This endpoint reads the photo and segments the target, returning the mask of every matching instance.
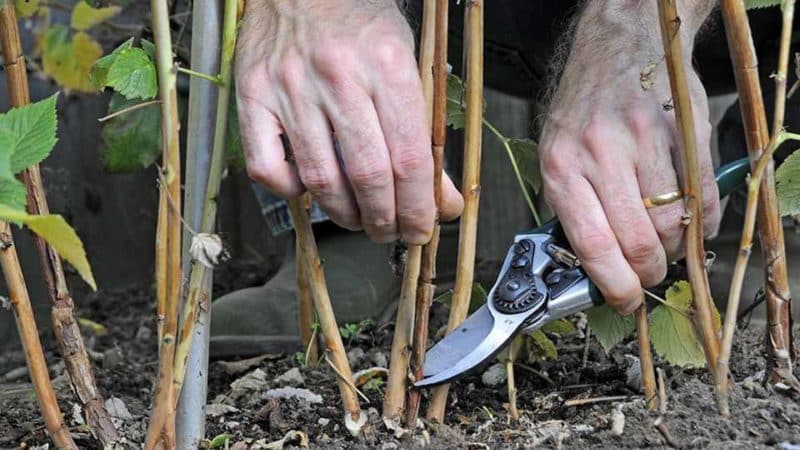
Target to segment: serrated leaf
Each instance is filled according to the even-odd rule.
[[[38,12],[40,8],[39,0],[14,0],[14,3],[17,15],[20,18],[27,18],[32,16]]]
[[[794,215],[800,213],[800,151],[795,151],[788,156],[778,168],[775,173],[776,185],[780,211],[783,216]]]
[[[531,342],[535,348],[531,349],[529,346],[529,358],[532,356],[539,356],[546,359],[558,359],[558,353],[555,345],[551,339],[547,337],[545,333],[541,330],[537,330],[532,333],[529,336]]]
[[[233,169],[237,171],[242,171],[245,167],[245,158],[241,138],[237,106],[235,98],[235,95],[231,95],[231,103],[229,108],[228,129],[226,136],[226,165],[229,169]]]
[[[113,6],[96,8],[83,1],[78,1],[73,8],[71,18],[71,27],[76,30],[83,31],[116,15],[122,10],[119,6]]]
[[[539,165],[537,143],[530,139],[506,139],[512,154],[517,164],[523,179],[530,185],[534,192],[538,194],[542,185],[542,179]]]
[[[92,65],[103,53],[101,46],[84,32],[78,32],[71,36],[67,27],[59,24],[51,26],[40,39],[39,49],[42,55],[42,71],[67,90],[73,90],[81,92],[95,92],[89,76]]]
[[[146,39],[140,39],[140,44],[143,50],[147,53],[151,60],[156,61],[156,47],[154,43]]]
[[[82,242],[70,225],[66,222],[62,216],[53,214],[47,215],[30,215],[24,211],[16,210],[6,205],[0,205],[0,220],[26,225],[35,233],[46,241],[63,259],[72,264],[83,279],[93,290],[97,289],[96,285]]]
[[[622,316],[607,305],[601,305],[589,309],[585,311],[591,331],[603,348],[608,351],[617,344],[632,333],[635,328],[635,324],[632,316]]]
[[[112,172],[130,172],[148,167],[157,160],[161,152],[161,110],[157,105],[140,108],[127,112],[104,123],[103,129],[101,134],[105,145],[102,151],[102,157],[106,169]],[[132,100],[128,100],[120,95],[115,93],[109,104],[109,112],[113,113],[122,110],[138,103]]]
[[[544,333],[565,334],[570,333],[576,331],[575,327],[569,320],[565,319],[561,319],[553,321],[547,323],[540,328]]]
[[[56,101],[58,93],[44,100],[13,109],[4,114],[0,115],[0,132],[3,136],[3,141],[6,146],[1,150],[9,155],[9,168],[12,174],[16,174],[30,166],[40,162],[49,154],[56,142],[56,128],[57,124],[56,111]]]
[[[13,138],[8,131],[0,130],[0,204],[4,204],[19,210],[24,210],[26,202],[26,188],[20,181],[15,178],[11,168],[11,148],[13,144]]]
[[[447,98],[446,107],[446,119],[447,125],[457,130],[465,127],[465,107],[466,107],[464,95],[465,95],[463,83],[458,76],[450,74],[447,79],[447,85],[446,94]]]
[[[782,4],[782,0],[745,0],[745,5],[747,9],[764,8],[776,6],[780,6]]]
[[[134,39],[132,36],[131,38],[124,42],[111,53],[100,58],[93,63],[90,70],[90,83],[95,89],[100,90],[106,86],[108,71],[115,61],[120,51],[127,49],[132,47]]]
[[[474,282],[472,288],[469,308],[468,312],[471,314],[486,303],[487,293],[483,286],[479,282]],[[433,301],[444,303],[448,305],[452,303],[453,291],[451,290],[442,294]]]
[[[154,64],[145,51],[139,48],[132,47],[120,51],[108,70],[105,84],[129,99],[150,99],[156,96],[157,91],[156,70]]]
[[[694,324],[690,318],[692,298],[691,286],[685,281],[679,281],[666,290],[666,298],[667,305],[661,304],[654,308],[649,317],[650,327],[650,338],[656,352],[673,365],[684,367],[703,367],[706,363],[702,347],[698,339]]]

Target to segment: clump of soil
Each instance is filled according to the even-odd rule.
[[[639,391],[626,378],[638,352],[635,340],[619,345],[608,354],[591,340],[585,354],[585,340],[579,332],[555,338],[560,354],[557,360],[537,361],[516,368],[520,422],[512,422],[506,410],[507,395],[504,383],[494,387],[483,385],[480,371],[460,379],[452,390],[445,426],[424,422],[424,431],[403,434],[388,431],[380,418],[381,386],[375,384],[363,389],[371,401],[363,407],[369,413],[370,427],[361,438],[351,438],[344,428],[335,376],[324,363],[316,367],[303,366],[295,355],[267,355],[253,361],[219,361],[211,362],[207,438],[229,433],[231,448],[241,449],[281,439],[293,430],[306,433],[312,448],[531,448],[636,448],[665,447],[665,439],[652,424],[659,414],[646,411]],[[768,392],[758,381],[764,370],[762,326],[739,331],[733,355],[733,377],[738,381],[732,392],[732,417],[724,420],[717,414],[710,377],[704,370],[680,370],[657,360],[657,365],[666,371],[668,404],[663,419],[676,443],[686,448],[771,448],[783,443],[800,444],[800,406],[795,399],[780,393]],[[128,443],[120,448],[137,448],[144,438],[157,360],[153,295],[151,291],[129,290],[89,295],[80,302],[79,315],[106,326],[107,334],[86,336],[102,393],[125,407],[116,420]],[[20,351],[8,351],[0,356],[0,448],[27,448],[48,443],[34,394],[23,369],[24,359]],[[43,336],[65,419],[81,448],[98,448],[79,421],[80,412],[50,334]],[[347,346],[354,371],[386,364],[391,340],[391,327],[365,330]],[[216,287],[221,292],[264,282],[257,269],[236,267],[233,274],[220,274],[219,280],[232,284]],[[566,400],[620,397],[625,399],[565,407]],[[614,410],[621,410],[625,421],[624,431],[618,436],[612,429]],[[287,440],[287,448],[300,442],[294,437]]]

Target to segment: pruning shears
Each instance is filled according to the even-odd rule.
[[[539,228],[517,234],[506,256],[496,281],[487,296],[486,303],[470,316],[458,327],[427,351],[423,371],[423,378],[416,383],[418,387],[440,384],[462,375],[494,357],[517,335],[531,333],[549,322],[604,303],[602,296],[581,267],[578,259],[571,251],[557,217]],[[748,158],[744,158],[724,165],[715,172],[721,199],[726,196],[744,181],[750,169]]]

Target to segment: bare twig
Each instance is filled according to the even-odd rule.
[[[660,367],[656,369],[657,374],[658,386],[658,399],[659,397],[658,405],[660,414],[664,415],[667,411],[667,403],[666,384],[664,372]]]
[[[673,448],[680,448],[680,445],[675,441],[662,417],[658,417],[653,424],[662,436],[667,444],[668,445]]]
[[[450,333],[466,318],[472,288],[474,272],[480,187],[480,171],[483,111],[483,32],[484,0],[471,0],[465,4],[465,41],[467,74],[466,81],[466,108],[464,158],[462,181],[462,188],[464,195],[464,209],[460,224],[460,233],[456,280],[447,328]],[[440,422],[444,419],[449,383],[434,388],[427,415],[428,419]]]
[[[507,384],[509,403],[509,413],[512,420],[519,420],[520,415],[517,406],[517,392],[514,373],[514,363],[517,358],[519,348],[521,340],[514,339],[508,344],[507,351],[507,358],[505,362],[505,366],[507,374]]]
[[[344,380],[352,380],[352,372],[344,348],[329,296],[324,274],[308,213],[299,199],[291,199],[288,203],[297,236],[299,251],[297,257],[302,259],[309,277],[313,301],[325,341],[325,352],[330,355],[331,362],[337,367],[339,375],[338,384],[346,415],[345,420],[358,424],[365,420],[365,416],[360,407],[356,391],[352,389]],[[350,429],[350,433],[356,433],[360,430]]]
[[[755,164],[748,186],[748,197],[741,242],[730,289],[723,333],[722,346],[719,358],[719,372],[716,376],[718,406],[723,417],[730,414],[728,391],[729,387],[728,367],[744,275],[751,250],[757,209],[774,213],[761,219],[762,244],[766,249],[763,257],[771,258],[775,251],[779,251],[784,264],[776,266],[772,259],[765,259],[767,271],[768,336],[773,354],[772,362],[779,368],[788,368],[788,373],[781,375],[781,382],[788,376],[792,378],[790,364],[780,363],[775,355],[781,351],[789,355],[788,341],[789,327],[780,328],[788,318],[782,316],[789,307],[789,295],[778,297],[773,283],[788,290],[788,285],[780,286],[781,281],[787,282],[782,228],[777,211],[774,185],[771,181],[772,155],[780,144],[785,110],[786,84],[795,0],[785,0],[782,5],[782,29],[777,72],[774,77],[776,86],[774,115],[772,135],[764,151],[751,151],[751,163]],[[738,33],[749,35],[743,2],[723,1],[723,13],[727,23],[732,59],[738,67],[745,59],[748,51],[738,39]],[[737,69],[737,81],[740,91],[746,90],[753,94],[755,88],[747,85],[745,73]],[[742,100],[742,110],[748,130],[747,136],[755,133],[747,116],[758,113],[751,111],[745,112],[745,106],[751,108],[755,106]],[[762,144],[766,126],[764,122],[763,132],[755,131],[758,145]],[[758,98],[761,102],[761,120],[766,121],[763,111],[763,99]],[[769,225],[777,220],[777,231]],[[783,273],[778,273],[779,279],[772,279],[782,267]],[[757,142],[748,140],[748,147]],[[771,185],[773,197],[768,196]],[[769,208],[771,200],[774,208]]]
[[[139,109],[151,106],[160,104],[162,100],[152,100],[132,105],[121,110],[120,110],[102,117],[98,119],[98,122],[102,123],[119,116]]]
[[[356,392],[366,403],[371,403],[368,397],[356,387],[351,378],[347,378],[342,373],[330,359],[327,354],[324,357],[326,362],[331,368],[339,378],[341,382],[347,384],[350,389]]]
[[[705,265],[705,251],[703,245],[703,214],[702,203],[703,195],[699,169],[694,122],[691,99],[686,76],[680,29],[681,23],[676,10],[676,0],[659,0],[658,4],[661,33],[674,105],[674,111],[683,149],[680,155],[683,172],[685,205],[689,221],[686,231],[686,259],[699,331],[709,370],[713,376],[716,372],[719,344],[712,312],[713,305]]]
[[[151,450],[161,441],[168,448],[175,447],[175,431],[174,408],[176,400],[172,386],[174,353],[178,323],[178,307],[181,285],[181,238],[182,230],[180,218],[181,186],[181,172],[176,80],[173,63],[167,0],[151,0],[152,25],[156,48],[156,63],[158,75],[159,94],[162,110],[162,136],[163,164],[168,174],[167,184],[161,183],[160,190],[159,218],[156,243],[157,281],[162,284],[157,286],[159,320],[163,320],[163,327],[159,326],[160,336],[160,351],[158,376],[154,393],[153,409],[144,448]],[[166,204],[168,196],[175,203],[173,208]]]
[[[298,307],[298,322],[300,335],[303,346],[306,350],[305,355],[306,363],[311,360],[316,365],[318,357],[318,349],[313,328],[314,324],[314,311],[308,272],[305,265],[300,257],[300,245],[297,241],[295,247],[297,293]],[[310,195],[305,194],[301,200],[306,210],[308,210],[311,200]]]
[[[435,289],[436,269],[436,262],[440,233],[440,226],[438,222],[438,211],[441,200],[441,182],[446,131],[447,36],[448,0],[425,0],[426,15],[423,21],[427,26],[426,36],[433,34],[434,38],[423,38],[423,41],[434,40],[432,72],[432,128],[432,146],[434,162],[434,191],[437,209],[437,217],[432,238],[423,248],[419,281],[416,294],[416,300],[411,368],[416,380],[421,380],[428,337],[429,313]],[[411,389],[408,394],[405,423],[409,427],[415,427],[422,393],[417,389]],[[420,71],[424,81],[427,64],[420,58]]]
[[[9,224],[0,221],[0,263],[9,293],[9,297],[15,316],[31,379],[33,383],[48,433],[58,448],[63,449],[77,449],[68,429],[65,425],[49,375],[47,364],[44,357],[27,289]]]
[[[591,404],[607,402],[627,401],[633,398],[632,396],[621,395],[617,396],[596,397],[592,398],[585,398],[566,400],[563,404],[564,407],[568,407],[581,406]]]
[[[55,336],[74,390],[85,413],[86,422],[94,436],[105,446],[120,438],[104,406],[104,400],[96,385],[92,366],[88,357],[77,321],[74,316],[74,303],[68,288],[60,256],[39,235],[34,235],[43,273],[51,303],[51,317]],[[12,106],[19,107],[30,103],[27,73],[15,9],[13,3],[3,2],[0,6],[0,42],[2,49],[9,99]],[[22,175],[27,191],[27,211],[31,214],[49,214],[49,209],[38,163],[27,169]]]
[[[654,368],[650,344],[647,310],[646,305],[643,303],[634,313],[636,325],[637,336],[639,347],[641,372],[643,389],[645,396],[647,408],[654,411],[658,405],[658,399],[656,395],[656,385]]]

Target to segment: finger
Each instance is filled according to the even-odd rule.
[[[670,132],[663,132],[665,123],[646,123],[634,130],[637,137],[639,157],[636,166],[636,171],[639,188],[643,197],[652,197],[674,192],[681,192],[678,181],[678,176],[674,166],[670,148],[672,144]],[[681,221],[685,208],[683,201],[676,201],[669,204],[657,206],[646,209],[658,235],[668,261],[674,261],[681,258],[685,252],[684,243],[685,228]]]
[[[335,223],[349,230],[361,230],[359,214],[351,189],[347,182],[335,152],[331,128],[321,108],[313,103],[308,95],[310,91],[304,83],[305,77],[299,77],[285,82],[281,117],[287,130],[292,147],[292,153],[301,182],[331,219]]]
[[[294,167],[287,161],[286,154],[281,138],[282,128],[275,114],[268,109],[263,102],[240,90],[237,94],[237,104],[242,144],[245,155],[247,171],[250,178],[266,187],[270,191],[283,198],[295,198],[304,192],[304,188]]]
[[[368,236],[374,241],[384,243],[396,240],[399,236],[396,218],[394,179],[389,154],[377,114],[370,97],[362,89],[352,86],[349,90],[335,89],[335,106],[326,104],[326,111],[332,123],[341,147],[345,173],[349,180],[360,212],[361,223]]]
[[[433,183],[434,175],[430,131],[426,116],[425,101],[422,94],[422,86],[414,64],[404,67],[396,67],[392,70],[386,71],[378,85],[382,89],[371,93],[390,156],[395,186],[396,215],[401,238],[410,244],[424,244],[430,239],[436,213]]]
[[[549,183],[545,174],[546,195],[560,219],[568,239],[580,260],[582,266],[604,296],[606,302],[621,314],[626,315],[632,313],[642,302],[642,293],[639,278],[627,261],[606,218],[602,205],[590,183],[584,177],[576,177],[565,183]]]
[[[642,201],[642,195],[636,175],[635,156],[632,149],[637,149],[637,144],[630,134],[622,129],[604,124],[586,129],[586,146],[593,156],[591,166],[584,168],[584,176],[589,180],[601,203],[609,224],[624,255],[631,267],[637,274],[642,285],[646,287],[654,286],[661,282],[666,275],[666,257],[663,246]],[[617,146],[615,151],[609,151],[613,146]]]
[[[710,147],[711,126],[706,119],[698,120],[697,131],[698,161],[703,192],[703,225],[704,237],[709,238],[715,236],[718,232],[721,219],[721,211],[718,187],[716,183]]]
[[[460,216],[464,207],[464,201],[462,196],[447,173],[443,171],[441,185],[442,193],[440,207],[440,221],[450,221],[454,220]]]

